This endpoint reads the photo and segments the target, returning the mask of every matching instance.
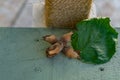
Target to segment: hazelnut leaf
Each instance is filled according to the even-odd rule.
[[[112,28],[112,26],[110,24],[110,19],[108,18],[93,18],[91,19],[87,19],[80,22],[76,25],[77,31],[74,31],[74,32],[71,38],[71,44],[74,49],[75,50],[79,50],[80,52],[80,56],[82,61],[90,63],[99,64],[105,63],[109,61],[115,53],[116,51],[116,43],[118,36],[118,32],[116,32],[116,30]]]

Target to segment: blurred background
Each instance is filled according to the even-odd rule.
[[[34,24],[32,23],[33,21],[33,5],[34,3],[38,3],[43,1],[45,0],[0,0],[0,27],[12,27],[10,26],[15,27],[35,27],[31,25]],[[96,4],[97,15],[98,17],[102,17],[106,16],[111,18],[111,24],[115,27],[120,27],[120,0],[94,0],[95,6]]]

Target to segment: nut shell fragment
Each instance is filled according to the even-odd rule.
[[[69,58],[73,58],[80,59],[80,57],[77,52],[73,50],[74,49],[68,46],[66,47],[64,47],[63,53]]]
[[[57,39],[55,35],[47,35],[43,37],[44,40],[52,44],[56,43],[57,41]]]
[[[64,47],[62,42],[58,41],[60,42],[57,42],[51,46],[46,50],[47,57],[52,57],[58,54],[60,53],[58,52],[61,52],[63,48]]]

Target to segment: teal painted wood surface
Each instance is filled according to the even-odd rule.
[[[55,34],[58,36],[60,36],[65,33],[71,31],[67,29],[46,29],[38,28],[34,29],[34,28],[29,29],[21,28],[0,28],[0,80],[120,80],[120,43],[119,45],[120,39],[120,34],[119,36],[118,44],[117,47],[117,51],[113,58],[112,57],[111,61],[105,64],[99,65],[87,64],[75,59],[69,59],[62,54],[62,53],[58,55],[53,58],[47,58],[45,52],[46,48],[51,45],[50,44],[42,40],[42,36],[49,34]],[[116,30],[120,33],[120,29],[118,29]]]

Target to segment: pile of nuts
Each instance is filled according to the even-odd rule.
[[[50,47],[46,49],[46,53],[47,57],[53,57],[61,52],[62,52],[69,58],[73,58],[80,59],[80,56],[78,54],[81,52],[79,51],[75,51],[72,47],[67,45],[67,43],[71,40],[71,36],[73,33],[74,32],[70,32],[65,34],[59,39],[56,39],[58,38],[54,35],[47,35],[42,38],[45,40],[45,41],[50,43],[52,45]]]

